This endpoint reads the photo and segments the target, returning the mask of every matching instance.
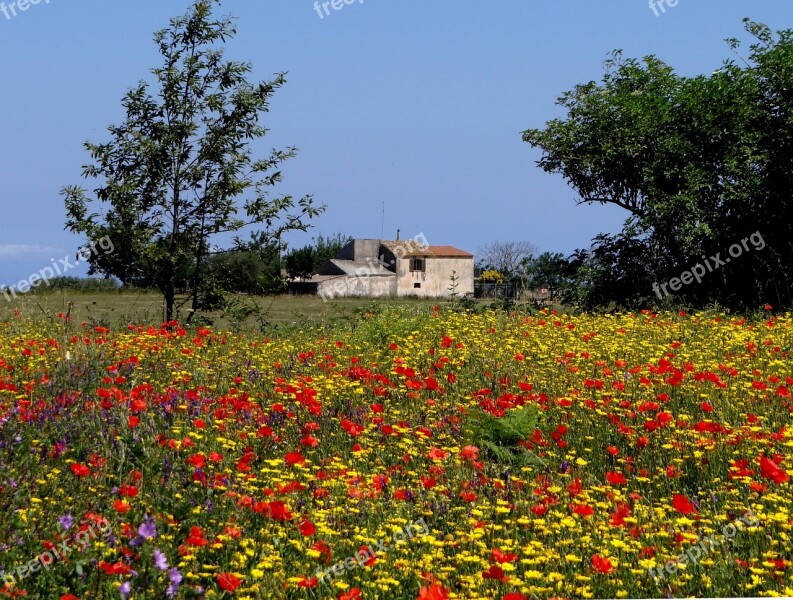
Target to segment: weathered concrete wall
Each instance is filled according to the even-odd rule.
[[[325,300],[330,300],[337,297],[392,297],[396,295],[396,276],[364,276],[360,277],[350,276],[342,276],[322,281],[318,286],[318,294]]]
[[[362,262],[372,261],[377,262],[379,256],[380,240],[374,239],[356,239],[349,243],[337,254],[335,258],[346,260],[352,260]]]
[[[456,271],[458,277],[457,286],[457,294],[461,296],[474,291],[474,261],[470,258],[452,258],[428,256],[424,258],[425,262],[425,272],[410,272],[411,257],[397,258],[397,295],[402,296],[437,297],[448,297],[451,293],[448,288],[450,287],[452,272]]]

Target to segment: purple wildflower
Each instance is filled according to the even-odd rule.
[[[170,584],[165,592],[169,599],[175,597],[178,587],[182,580],[182,576],[176,567],[169,569],[168,573]]]
[[[156,526],[154,521],[151,517],[147,517],[142,524],[138,527],[138,535],[148,540],[154,539],[157,535],[157,531]]]
[[[122,583],[119,589],[120,595],[121,593],[122,600],[126,600],[128,597],[131,591],[131,586],[130,582],[125,582],[123,583]]]
[[[168,565],[166,556],[158,549],[154,549],[154,564],[159,570],[164,571],[168,569]]]
[[[58,522],[60,526],[64,531],[70,529],[73,523],[73,519],[69,514],[65,514],[58,519]]]

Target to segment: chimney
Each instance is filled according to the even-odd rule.
[[[397,231],[396,240],[399,241],[400,239],[400,229],[397,229]]]

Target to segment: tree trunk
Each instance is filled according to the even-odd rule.
[[[196,313],[199,305],[199,290],[201,283],[200,269],[201,269],[203,255],[201,246],[198,251],[196,259],[196,264],[195,273],[193,279],[193,287],[192,310],[185,321],[189,324]]]
[[[166,322],[172,321],[174,317],[175,291],[175,287],[172,281],[168,283],[168,284],[164,293],[164,296],[166,304]]]
[[[196,262],[193,283],[193,287],[192,310],[185,321],[189,324],[199,308],[199,290],[201,283],[201,269],[204,250],[205,224],[205,215],[202,214],[201,224],[198,245],[196,251]]]

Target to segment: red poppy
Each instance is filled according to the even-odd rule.
[[[299,525],[298,529],[300,533],[303,537],[309,537],[313,535],[316,531],[316,526],[310,521],[306,519]]]
[[[363,426],[354,423],[348,419],[344,418],[341,422],[341,426],[350,436],[357,437],[361,435],[365,429]]]
[[[205,545],[209,542],[203,537],[203,533],[201,528],[197,526],[193,526],[190,530],[190,534],[186,542],[191,545],[200,547]]]
[[[218,583],[221,588],[226,591],[233,592],[241,585],[242,581],[238,577],[231,573],[218,573],[216,577]]]
[[[491,552],[492,560],[501,564],[505,563],[510,563],[516,561],[519,555],[512,553],[503,553],[499,548],[494,548]]]
[[[502,568],[496,565],[491,565],[487,571],[482,572],[482,577],[485,579],[500,580],[505,581],[508,579],[505,574]]]
[[[432,448],[428,453],[428,457],[433,460],[442,460],[447,457],[448,453],[438,448]]]
[[[593,507],[586,505],[579,504],[574,506],[573,512],[576,514],[587,517],[593,515],[595,511]]]
[[[136,497],[139,492],[137,487],[131,485],[123,484],[119,489],[119,494],[123,496],[130,497]]]
[[[583,487],[581,482],[577,477],[568,485],[567,490],[570,496],[574,497],[582,492]]]
[[[299,451],[297,452],[290,452],[285,455],[285,460],[287,464],[291,465],[298,464],[302,464],[306,460]]]
[[[625,519],[630,516],[630,510],[629,506],[625,504],[618,505],[618,510],[612,513],[611,516],[610,525],[616,527],[621,527],[625,525]]]
[[[426,489],[432,489],[437,483],[435,478],[433,477],[421,476],[420,479],[422,486]]]
[[[104,561],[99,561],[98,566],[108,575],[123,575],[131,573],[131,567],[127,565],[120,561],[113,564],[112,565]]]
[[[528,600],[528,597],[518,592],[512,592],[505,594],[502,598],[502,600]]]
[[[609,559],[602,557],[598,555],[593,555],[591,559],[591,563],[596,572],[606,574],[613,570],[613,565]]]
[[[760,470],[763,477],[772,481],[778,485],[787,482],[789,478],[788,474],[778,465],[773,461],[767,457],[764,456],[760,458]]]
[[[627,479],[625,477],[622,473],[614,472],[607,472],[606,477],[607,481],[612,485],[618,485],[627,483]]]
[[[315,447],[319,445],[319,439],[314,436],[310,435],[306,435],[300,440],[301,445],[308,447]]]
[[[324,557],[326,564],[330,562],[332,557],[330,548],[325,541],[318,541],[311,546],[312,549],[320,553],[320,555]]]
[[[753,481],[753,482],[749,484],[749,488],[753,491],[757,492],[757,493],[761,494],[765,492],[767,488],[767,484],[757,482]]]
[[[471,460],[477,460],[479,451],[478,447],[471,445],[467,445],[461,450],[460,455],[463,458]]]
[[[82,464],[78,463],[74,463],[70,465],[70,469],[75,476],[80,477],[84,477],[90,475],[91,473],[90,469],[86,466]]]
[[[685,495],[679,494],[673,494],[673,507],[679,512],[685,515],[687,515],[694,511],[696,507]]]
[[[185,461],[197,469],[203,469],[206,465],[206,457],[202,453],[198,453],[193,455]]]
[[[533,513],[538,516],[542,516],[546,513],[548,509],[545,505],[541,504],[537,504],[530,509],[532,513]]]
[[[449,596],[449,592],[440,584],[436,583],[429,586],[421,586],[417,600],[448,600]]]

